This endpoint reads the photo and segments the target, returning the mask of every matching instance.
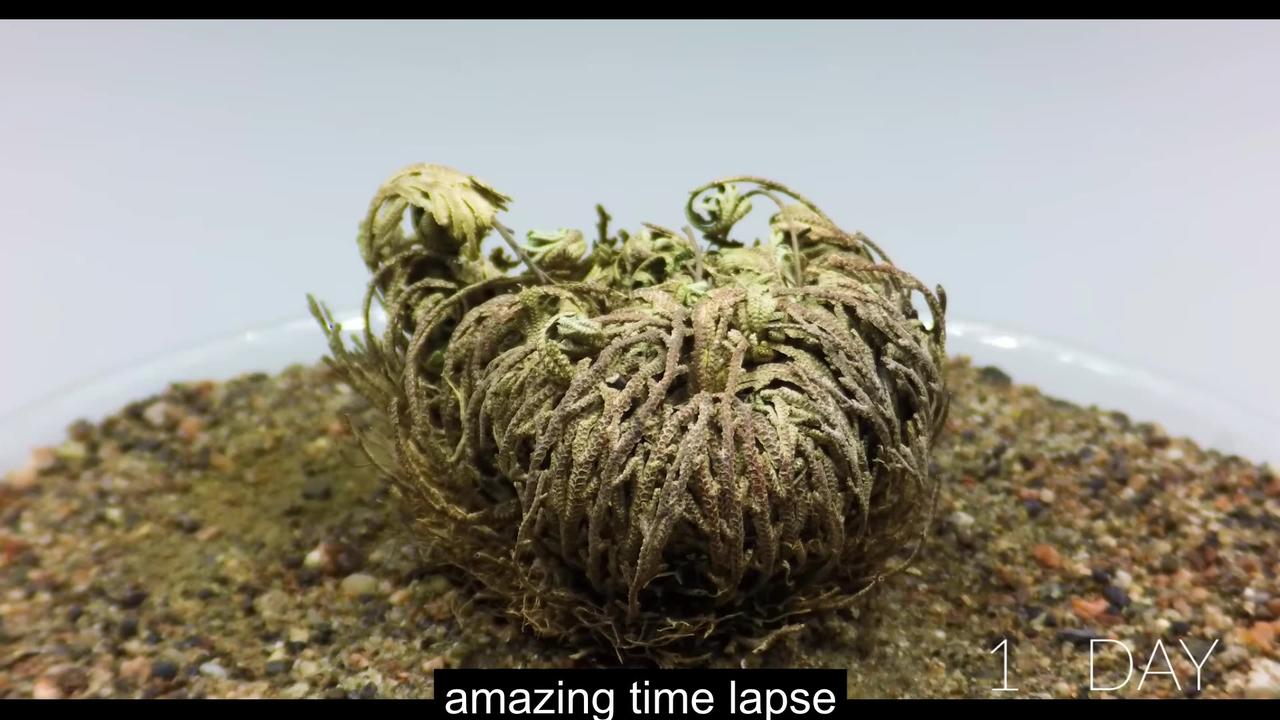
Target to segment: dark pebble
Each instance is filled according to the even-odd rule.
[[[1111,459],[1109,470],[1112,481],[1124,483],[1128,481],[1130,475],[1128,465],[1126,453],[1122,450],[1116,450]]]
[[[1145,489],[1133,496],[1131,503],[1137,507],[1146,507],[1156,496],[1156,491],[1149,489]]]
[[[296,655],[306,648],[306,643],[297,641],[287,641],[285,644],[286,651]]]
[[[1112,576],[1110,572],[1104,569],[1096,568],[1091,571],[1091,576],[1094,581],[1101,584],[1108,584],[1112,581]]]
[[[1175,636],[1185,636],[1192,630],[1190,623],[1183,621],[1173,621],[1170,626],[1170,632]]]
[[[1105,489],[1107,485],[1107,478],[1097,475],[1089,477],[1088,484],[1090,491],[1096,494],[1099,493]]]
[[[64,693],[70,695],[83,690],[88,686],[89,677],[88,673],[85,669],[78,667],[72,667],[57,677],[57,685]]]
[[[73,440],[84,443],[88,443],[92,438],[95,430],[94,425],[85,419],[78,419],[69,426],[67,432],[68,436]]]
[[[1179,569],[1180,563],[1177,557],[1173,555],[1167,555],[1161,559],[1159,566],[1160,572],[1167,574],[1173,574]]]
[[[359,695],[359,699],[374,699],[377,695],[377,687],[372,683],[366,683],[361,689]]]
[[[208,649],[212,647],[212,643],[204,637],[200,635],[191,635],[176,642],[176,648],[183,650],[198,648]]]
[[[317,625],[312,628],[311,639],[318,645],[327,645],[333,641],[334,635],[333,628],[329,625],[325,624]]]
[[[274,660],[266,663],[265,668],[265,675],[272,676],[280,675],[289,671],[291,667],[291,662],[287,660]]]
[[[1214,652],[1221,648],[1220,642],[1216,648],[1212,641],[1208,641],[1198,638],[1189,638],[1181,641],[1186,646],[1184,654],[1190,653],[1197,661],[1209,654],[1212,647]]]
[[[1024,502],[1024,506],[1027,512],[1029,517],[1033,519],[1039,517],[1042,513],[1045,506],[1040,501],[1032,499]]]
[[[67,618],[70,623],[74,624],[79,618],[83,616],[83,608],[78,605],[71,605],[67,611]]]
[[[1000,387],[1009,387],[1012,383],[1012,378],[1006,373],[997,367],[991,366],[982,367],[978,372],[978,376],[980,381]]]
[[[147,591],[140,589],[134,589],[127,593],[119,599],[118,604],[121,608],[128,609],[134,609],[139,607],[146,601],[149,596]]]
[[[1105,637],[1094,630],[1090,629],[1069,628],[1059,631],[1056,636],[1059,642],[1068,642],[1078,647],[1086,647],[1090,645],[1090,640],[1099,639]]]
[[[129,639],[137,635],[139,624],[139,619],[136,614],[130,613],[123,617],[118,628],[118,634],[123,639]]]
[[[201,527],[201,523],[187,515],[183,514],[175,518],[175,524],[178,529],[187,534],[192,534],[198,531]]]
[[[369,598],[364,600],[371,605],[365,609],[362,615],[362,622],[367,626],[375,626],[381,624],[385,618],[385,614],[389,608],[384,601],[380,602],[373,598]]]
[[[302,487],[302,497],[307,500],[320,501],[327,500],[332,497],[332,485],[328,478],[317,476],[307,478]]]
[[[151,671],[151,677],[154,678],[168,681],[177,677],[179,670],[177,663],[167,660],[158,660],[152,662]]]
[[[1112,585],[1107,585],[1103,590],[1104,597],[1114,606],[1121,609],[1126,608],[1130,603],[1130,599],[1126,592],[1118,586]]]
[[[336,541],[334,542],[326,543],[326,549],[332,561],[332,573],[337,576],[344,577],[362,569],[365,564],[365,558],[359,549],[346,542]]]

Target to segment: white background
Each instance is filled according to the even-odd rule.
[[[646,221],[679,226],[687,189],[719,176],[749,172],[778,179],[809,195],[842,225],[867,231],[913,274],[946,285],[954,317],[990,321],[1060,340],[1153,370],[1272,415],[1280,394],[1275,313],[1280,257],[1280,24],[1272,22],[950,23],[791,22],[589,23],[41,23],[0,23],[0,414],[79,380],[175,347],[305,313],[305,292],[345,307],[358,302],[365,277],[354,243],[356,226],[376,185],[404,164],[442,162],[475,174],[516,198],[507,222],[516,228],[591,227],[599,200],[627,227]]]

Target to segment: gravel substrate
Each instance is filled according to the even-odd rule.
[[[371,423],[370,408],[324,368],[294,367],[278,376],[250,375],[228,383],[175,384],[167,393],[135,403],[100,425],[78,421],[60,446],[40,449],[0,483],[0,697],[427,697],[435,668],[458,666],[555,667],[609,664],[610,656],[532,638],[456,581],[424,568],[403,535],[387,490],[355,445],[343,417]],[[1280,696],[1280,478],[1272,469],[1206,449],[1115,413],[1065,404],[960,358],[948,371],[954,398],[948,429],[934,458],[945,487],[933,538],[915,567],[892,579],[855,613],[811,618],[806,629],[757,654],[745,641],[716,660],[730,666],[792,665],[848,668],[851,697]],[[1101,639],[1123,642],[1132,654],[1132,676],[1115,692],[1090,691],[1091,645],[1097,686],[1117,686],[1130,666],[1123,648]],[[992,691],[1004,684],[1001,641],[1007,639],[1009,692]]]

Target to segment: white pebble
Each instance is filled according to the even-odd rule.
[[[304,559],[304,566],[309,569],[318,569],[326,564],[327,556],[322,542],[320,545],[308,552]]]
[[[165,426],[168,420],[168,404],[161,400],[153,403],[147,406],[142,413],[145,420],[151,425],[155,427],[161,427]]]
[[[286,688],[282,693],[284,697],[292,699],[300,699],[306,696],[311,690],[310,684],[304,681],[300,681]]]
[[[371,595],[376,593],[378,588],[378,583],[377,579],[370,575],[363,573],[355,573],[344,578],[341,584],[341,590],[345,595],[353,597],[358,597]]]
[[[975,518],[971,515],[963,511],[956,511],[949,516],[949,522],[954,526],[961,529],[971,527],[975,522]]]
[[[1252,698],[1280,698],[1280,663],[1266,658],[1258,658],[1252,663],[1245,694]]]
[[[1270,594],[1264,591],[1260,591],[1252,587],[1248,587],[1243,592],[1243,599],[1247,602],[1258,604],[1263,604],[1268,602],[1271,598]]]
[[[228,671],[218,663],[213,661],[203,663],[199,667],[199,672],[203,675],[218,679],[226,679],[229,675]]]
[[[1124,570],[1121,569],[1116,571],[1114,578],[1114,584],[1121,589],[1128,589],[1132,584],[1133,580],[1131,574]]]

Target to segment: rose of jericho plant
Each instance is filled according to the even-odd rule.
[[[667,663],[695,660],[714,641],[737,635],[766,640],[795,628],[803,614],[843,606],[908,564],[922,544],[936,504],[938,481],[929,471],[931,445],[942,427],[949,402],[944,383],[945,298],[900,269],[864,234],[843,231],[811,201],[780,184],[756,177],[728,177],[692,191],[682,232],[648,224],[636,233],[610,232],[610,217],[600,206],[593,244],[580,231],[530,232],[523,244],[497,219],[511,199],[473,177],[440,166],[416,165],[395,175],[379,189],[359,230],[358,245],[371,277],[364,304],[365,327],[349,349],[327,309],[311,301],[331,343],[330,363],[348,383],[386,414],[385,429],[360,433],[363,447],[392,483],[430,560],[462,570],[539,634],[606,643],[620,655],[646,655]],[[767,239],[748,245],[733,238],[734,226],[760,203],[773,208]],[[370,323],[374,302],[386,309],[387,325],[379,336]],[[492,230],[506,243],[487,255],[481,245]],[[923,319],[911,301],[915,294],[930,311]]]

